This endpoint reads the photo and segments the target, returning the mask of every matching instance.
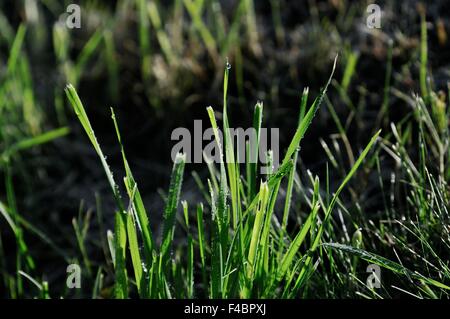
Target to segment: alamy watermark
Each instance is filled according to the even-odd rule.
[[[79,5],[75,4],[71,4],[67,6],[66,11],[67,16],[65,20],[66,20],[66,24],[67,28],[72,29],[77,28],[77,29],[81,28],[81,9]]]
[[[368,28],[372,29],[377,28],[377,29],[381,28],[381,9],[379,5],[375,4],[369,4],[366,9],[366,13],[368,14],[366,20],[366,24]]]
[[[279,128],[270,128],[270,150],[268,145],[269,133],[269,129],[265,128],[261,128],[258,136],[256,129],[252,127],[247,129],[239,128],[229,128],[229,134],[231,138],[235,155],[235,162],[242,164],[247,162],[252,163],[261,163],[260,174],[266,174],[273,170],[276,170],[279,165]],[[181,127],[174,129],[171,135],[171,141],[179,141],[172,147],[171,156],[175,163],[176,156],[179,152],[185,154],[187,163],[201,163],[204,161],[211,161],[215,163],[220,163],[221,159],[219,146],[215,138],[213,128],[210,127],[203,131],[203,125],[202,120],[194,120],[194,131],[192,136],[191,132],[188,128]],[[224,146],[223,139],[223,132],[218,129],[220,144]],[[258,154],[254,151],[258,145]],[[208,142],[204,147],[203,142]],[[228,161],[225,155],[225,161]],[[268,156],[269,151],[271,155]]]
[[[70,264],[69,266],[68,264],[66,271],[68,275],[66,281],[66,286],[70,289],[77,288],[77,289],[81,288],[81,269],[79,265],[77,264]]]
[[[367,285],[370,289],[378,288],[377,289],[381,288],[381,269],[379,265],[375,264],[371,264],[367,266],[366,271],[366,272],[371,274],[367,277],[366,283]]]

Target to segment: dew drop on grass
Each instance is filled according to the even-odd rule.
[[[231,64],[229,62],[228,57],[226,60],[226,69],[229,70],[231,69]]]

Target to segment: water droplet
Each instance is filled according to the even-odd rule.
[[[231,64],[229,63],[228,56],[226,59],[226,69],[229,70],[231,69]]]

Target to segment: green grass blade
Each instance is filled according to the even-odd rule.
[[[143,238],[144,249],[146,260],[147,268],[150,265],[154,248],[153,238],[147,213],[140,194],[139,190],[135,181],[127,160],[124,149],[116,117],[113,109],[111,107],[111,113],[121,151],[123,163],[125,170],[126,175],[125,180],[125,184],[129,197],[133,204],[133,212],[135,212],[136,218],[138,223],[139,229]]]
[[[3,152],[1,156],[2,161],[7,160],[12,156],[20,151],[25,150],[38,145],[44,144],[61,137],[67,135],[70,131],[68,127],[63,127],[58,129],[52,130],[33,137],[24,139],[12,145]]]
[[[250,243],[246,270],[247,284],[243,292],[243,298],[249,298],[250,296],[252,283],[255,270],[255,266],[257,262],[257,249],[259,245],[261,236],[261,232],[265,216],[267,204],[268,203],[269,191],[267,183],[262,183],[260,189],[260,197],[259,206],[255,214],[255,220],[253,225]]]
[[[282,231],[285,232],[286,230],[289,213],[290,208],[291,204],[291,199],[293,190],[295,174],[296,174],[296,167],[298,154],[298,150],[295,150],[293,157],[293,166],[289,173],[288,181],[288,185],[286,191],[286,198],[285,203],[282,220]],[[300,106],[299,124],[300,124],[305,115],[309,89],[305,88],[302,95]],[[280,247],[284,242],[285,241],[280,241]],[[282,249],[281,247],[280,253]]]
[[[426,283],[445,290],[450,290],[450,287],[444,284],[433,279],[428,278],[422,275],[416,271],[412,271],[401,265],[397,263],[376,254],[368,252],[362,249],[360,249],[350,246],[337,243],[324,243],[325,246],[330,247],[334,249],[338,249],[348,253],[354,254],[367,261],[378,265],[382,267],[392,271],[398,274],[406,275],[412,278],[426,282]]]
[[[253,127],[256,131],[256,138],[255,145],[249,145],[249,158],[246,160],[249,161],[249,169],[250,171],[247,183],[249,188],[248,195],[249,200],[253,199],[256,193],[257,181],[257,176],[259,147],[261,126],[262,122],[263,110],[263,103],[257,103],[254,110],[253,121]]]
[[[117,299],[124,299],[128,297],[128,279],[126,267],[126,245],[127,241],[126,224],[126,214],[121,212],[116,212],[115,217],[114,245],[115,265],[115,275],[116,277],[114,290],[114,294]]]
[[[215,62],[217,62],[219,55],[216,42],[214,37],[208,28],[203,21],[201,16],[202,10],[197,7],[193,0],[182,0],[192,20],[193,24],[199,33],[201,38],[205,45],[211,58]]]
[[[224,140],[225,156],[227,167],[228,176],[231,199],[232,217],[232,221],[233,229],[236,229],[238,222],[239,211],[238,190],[239,192],[238,184],[239,176],[237,172],[237,163],[234,150],[234,144],[230,132],[229,122],[228,120],[227,101],[228,81],[230,68],[227,62],[224,74],[223,97],[223,132]]]
[[[426,17],[424,11],[421,14],[421,28],[420,51],[420,87],[422,95],[426,100],[428,96],[427,77],[427,69],[428,57],[427,34],[427,26]]]
[[[171,180],[169,189],[169,193],[166,204],[164,212],[164,217],[163,234],[160,252],[161,254],[161,259],[160,266],[165,267],[168,259],[172,243],[173,243],[173,238],[175,223],[175,221],[182,184],[184,169],[186,159],[186,155],[178,153],[176,157],[172,172]]]
[[[333,65],[332,71],[330,76],[324,88],[320,92],[313,103],[313,104],[300,123],[288,148],[284,158],[282,164],[284,164],[289,161],[294,153],[298,148],[300,143],[303,138],[306,131],[311,123],[314,116],[316,112],[320,106],[325,95],[332,78],[335,70],[338,57],[336,55]]]
[[[202,278],[205,291],[208,287],[207,279],[206,274],[206,257],[205,253],[206,246],[205,248],[206,243],[203,214],[203,204],[199,203],[197,207],[197,219],[198,239],[199,251],[201,266]]]
[[[312,226],[315,221],[315,218],[320,206],[318,202],[319,190],[319,182],[317,177],[314,184],[314,196],[312,206],[312,210],[304,224],[303,224],[301,229],[296,236],[289,247],[280,264],[277,274],[277,280],[280,281],[284,276],[294,261],[294,258]]]
[[[355,73],[357,62],[359,57],[359,53],[357,51],[355,52],[349,52],[349,53],[346,66],[344,72],[343,77],[341,82],[341,86],[344,91],[347,92],[352,78]]]
[[[139,293],[141,297],[145,297],[145,292],[142,288],[143,271],[141,258],[139,250],[139,246],[137,237],[135,221],[130,207],[126,215],[127,225],[126,223],[127,229],[127,233],[131,258],[137,287]]]
[[[113,175],[106,161],[106,158],[103,153],[97,140],[84,107],[74,87],[70,84],[68,84],[65,89],[66,94],[70,102],[73,109],[83,127],[100,159],[104,170],[107,176],[107,178],[117,204],[121,212],[124,212],[124,207],[119,191],[118,187],[114,180]]]
[[[82,73],[85,68],[87,63],[91,57],[92,57],[100,43],[102,42],[103,34],[103,33],[102,29],[98,29],[90,38],[85,45],[81,51],[76,61],[75,69],[76,75],[76,80],[79,81]]]
[[[26,27],[23,23],[19,27],[10,50],[9,56],[7,64],[7,70],[10,75],[14,71],[17,64],[22,46],[25,38],[26,31]]]

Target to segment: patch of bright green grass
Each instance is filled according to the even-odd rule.
[[[324,203],[319,192],[319,179],[315,176],[313,186],[314,191],[310,200],[310,213],[297,232],[292,234],[288,230],[287,225],[294,170],[300,144],[321,104],[333,74],[311,106],[307,108],[308,90],[304,91],[301,103],[299,123],[279,168],[260,182],[256,172],[257,164],[243,165],[248,170],[245,174],[250,180],[243,181],[238,164],[234,160],[236,154],[229,132],[229,119],[227,113],[227,92],[229,68],[224,73],[223,123],[224,135],[223,146],[219,137],[219,128],[212,107],[207,109],[220,153],[219,173],[208,181],[211,204],[206,216],[203,204],[197,205],[197,214],[190,214],[188,204],[182,203],[187,240],[187,253],[178,262],[177,251],[184,248],[174,241],[174,232],[180,202],[185,156],[179,153],[175,161],[163,218],[163,229],[162,238],[158,240],[151,235],[148,216],[143,205],[137,184],[132,175],[120,136],[117,120],[112,110],[112,115],[122,154],[126,174],[124,181],[127,192],[126,201],[121,195],[94,133],[84,107],[73,86],[67,85],[66,92],[69,100],[99,157],[105,171],[117,204],[116,221],[114,236],[115,297],[126,298],[131,290],[136,290],[141,298],[185,298],[206,296],[212,298],[269,298],[278,297],[291,298],[298,297],[301,290],[307,283],[313,272],[318,249],[322,242],[322,237],[341,192],[360,166],[377,140],[379,132],[372,137],[331,198],[330,204]],[[275,204],[280,192],[280,184],[285,177],[289,179],[291,191],[287,199],[282,224],[276,221]],[[261,125],[262,103],[255,106],[254,123],[257,132]],[[127,270],[128,255],[134,272],[134,280],[130,280]],[[213,188],[211,181],[217,178],[217,185]],[[258,153],[258,144],[250,151]]]

